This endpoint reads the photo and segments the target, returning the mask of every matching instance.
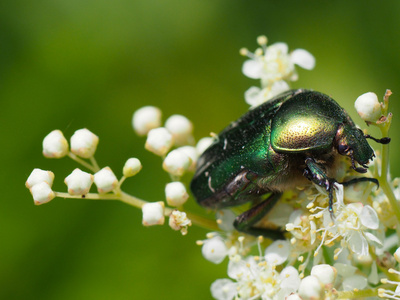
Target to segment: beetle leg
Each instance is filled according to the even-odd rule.
[[[363,182],[368,181],[376,184],[377,185],[377,189],[379,189],[379,182],[378,180],[374,178],[364,177],[358,177],[360,178],[355,178],[345,182],[341,182],[340,184],[343,184],[341,185],[346,186],[360,182]]]
[[[274,193],[276,194],[271,194],[268,198],[236,217],[234,222],[234,226],[238,231],[257,236],[261,235],[273,239],[283,239],[284,237],[282,231],[278,229],[260,228],[252,227],[259,221],[273,208],[280,197],[282,193]]]
[[[335,179],[331,178],[328,177],[325,172],[315,160],[311,158],[307,158],[305,161],[306,165],[306,167],[304,170],[303,175],[308,179],[314,183],[325,188],[328,192],[329,196],[329,211],[333,219],[333,191],[334,185],[337,181]]]

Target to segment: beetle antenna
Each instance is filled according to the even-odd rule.
[[[391,140],[392,139],[388,137],[380,138],[382,139],[377,139],[369,135],[364,135],[365,138],[369,138],[373,140],[378,143],[383,144],[388,144]]]

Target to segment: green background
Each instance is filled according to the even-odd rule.
[[[247,110],[243,97],[244,90],[259,83],[240,74],[244,58],[238,54],[241,47],[256,48],[256,36],[266,34],[271,42],[286,41],[291,49],[305,48],[315,55],[318,62],[314,71],[299,70],[300,80],[292,86],[310,88],[329,94],[348,110],[358,124],[365,127],[353,108],[353,101],[364,92],[372,91],[382,97],[386,88],[392,89],[391,110],[395,115],[392,132],[391,154],[393,175],[400,176],[398,152],[399,144],[400,56],[400,1],[248,1],[214,0],[178,1],[90,0],[48,1],[8,0],[0,2],[0,57],[1,183],[2,191],[0,215],[0,299],[188,299],[210,299],[209,285],[216,279],[226,277],[226,262],[217,266],[205,261],[194,241],[205,238],[206,230],[191,227],[188,236],[183,237],[166,226],[147,228],[141,227],[141,212],[122,203],[56,199],[46,205],[36,207],[24,183],[34,167],[51,170],[56,174],[54,190],[66,191],[63,179],[78,165],[69,159],[47,160],[41,154],[42,138],[53,129],[61,129],[68,139],[79,128],[88,128],[101,137],[96,157],[101,166],[109,166],[119,175],[126,159],[133,156],[139,157],[145,167],[138,176],[125,182],[124,190],[151,201],[163,200],[167,175],[160,168],[161,160],[143,149],[144,139],[136,136],[131,127],[132,113],[141,106],[150,104],[162,108],[165,118],[174,113],[184,114],[194,122],[197,139],[220,130]]]

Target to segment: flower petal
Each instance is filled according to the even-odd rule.
[[[261,78],[262,70],[263,66],[262,62],[256,60],[252,60],[252,59],[244,62],[242,69],[243,74],[248,77],[253,79],[257,79]]]
[[[301,49],[295,49],[291,54],[291,59],[293,63],[298,65],[303,68],[308,70],[312,70],[315,66],[315,59],[313,55],[309,52],[307,50]]]
[[[364,206],[361,212],[360,217],[361,223],[366,227],[370,229],[374,229],[374,230],[378,229],[379,225],[379,220],[376,212],[371,206],[367,205],[365,206]]]

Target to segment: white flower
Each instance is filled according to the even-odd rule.
[[[211,286],[211,293],[214,299],[221,300],[231,300],[236,296],[237,292],[236,287],[237,289],[237,283],[234,283],[232,280],[228,279],[216,279]]]
[[[143,215],[142,224],[145,226],[160,225],[164,224],[165,219],[164,214],[164,202],[159,202],[147,203],[142,206],[142,211]]]
[[[177,176],[182,176],[189,168],[191,164],[191,160],[190,158],[185,152],[178,149],[176,149],[172,151],[168,153],[168,154],[164,160],[163,165],[163,169],[172,175]]]
[[[211,137],[204,137],[199,140],[196,146],[196,150],[199,157],[214,141],[215,140]]]
[[[156,107],[152,106],[146,106],[141,108],[134,112],[132,120],[132,125],[134,129],[139,136],[143,136],[147,134],[150,130],[161,126],[161,116],[162,114],[160,109]]]
[[[306,69],[310,70],[314,68],[315,64],[315,59],[309,52],[303,49],[298,49],[289,54],[287,44],[283,43],[276,43],[266,47],[267,40],[258,38],[258,42],[262,48],[258,48],[254,53],[250,53],[245,49],[241,51],[241,53],[252,58],[244,62],[242,70],[245,75],[250,78],[262,80],[262,86],[265,87],[276,81],[285,80],[289,80],[293,81],[297,80],[297,74],[294,65],[296,64]]]
[[[92,184],[94,180],[94,176],[91,174],[82,171],[78,168],[76,168],[70,175],[66,177],[64,182],[68,187],[68,193],[71,195],[84,195],[88,193]]]
[[[182,183],[178,181],[176,182],[172,182],[167,184],[165,188],[166,200],[168,204],[168,205],[176,207],[183,205],[187,200],[189,196],[183,183]]]
[[[262,89],[259,88],[254,86],[249,88],[245,93],[245,100],[247,104],[251,105],[252,109],[253,108],[280,94],[281,93],[290,89],[289,85],[283,80],[279,80],[274,82],[266,87]]]
[[[140,160],[136,158],[131,158],[127,160],[123,168],[123,175],[126,177],[131,177],[136,175],[142,168],[142,166]]]
[[[210,239],[205,240],[202,247],[202,253],[205,258],[210,261],[216,264],[218,264],[222,262],[227,255],[228,254],[228,250],[222,238],[218,236],[215,236]]]
[[[78,156],[82,157],[83,158],[89,158],[93,156],[97,148],[98,142],[99,142],[99,138],[97,136],[87,129],[80,129],[76,131],[75,132],[71,138],[71,152]]]
[[[118,183],[118,181],[112,170],[108,167],[106,167],[94,174],[94,181],[96,185],[99,192],[100,193],[106,193],[111,191],[117,187]]]
[[[171,134],[167,129],[163,127],[158,127],[160,128],[151,129],[148,133],[147,139],[145,145],[145,149],[159,156],[164,156],[169,150],[172,147],[173,143],[173,138]]]
[[[187,216],[185,212],[177,211],[179,210],[174,210],[169,217],[169,225],[172,229],[177,231],[180,230],[183,236],[187,234],[187,228],[192,225],[191,221]]]
[[[290,244],[288,241],[284,240],[276,240],[278,241],[274,241],[271,245],[269,245],[265,251],[265,258],[268,263],[276,266],[280,265],[286,261],[290,253]]]
[[[31,173],[27,180],[25,184],[28,189],[30,189],[35,185],[39,183],[45,182],[51,187],[53,183],[54,177],[54,173],[50,171],[40,170],[42,169],[35,168]]]
[[[378,229],[379,224],[379,220],[374,209],[368,205],[363,205],[360,203],[353,203],[346,205],[338,203],[337,216],[333,225],[329,211],[326,209],[324,213],[324,226],[332,239],[324,242],[327,243],[331,242],[340,237],[342,238],[341,245],[347,246],[350,250],[360,256],[367,256],[369,248],[368,243],[372,243],[378,246],[382,246],[382,242],[373,234],[368,231]]]
[[[45,137],[42,144],[43,146],[43,154],[45,157],[52,158],[59,158],[63,157],[68,154],[68,143],[63,134],[60,130],[54,130]]]
[[[317,277],[313,276],[308,276],[301,280],[301,281],[298,292],[299,296],[304,300],[313,300],[324,299],[323,294],[324,289],[323,288],[322,284]]]
[[[364,121],[375,122],[377,121],[382,114],[381,105],[376,94],[372,92],[368,92],[358,97],[355,102],[354,106],[360,116]]]
[[[55,194],[47,182],[43,181],[34,185],[30,190],[34,200],[35,205],[40,205],[48,202],[55,198]]]
[[[174,141],[175,145],[180,146],[193,143],[194,140],[192,135],[193,127],[192,123],[184,116],[176,114],[177,115],[173,115],[166,120],[165,126],[168,131],[172,134]]]

